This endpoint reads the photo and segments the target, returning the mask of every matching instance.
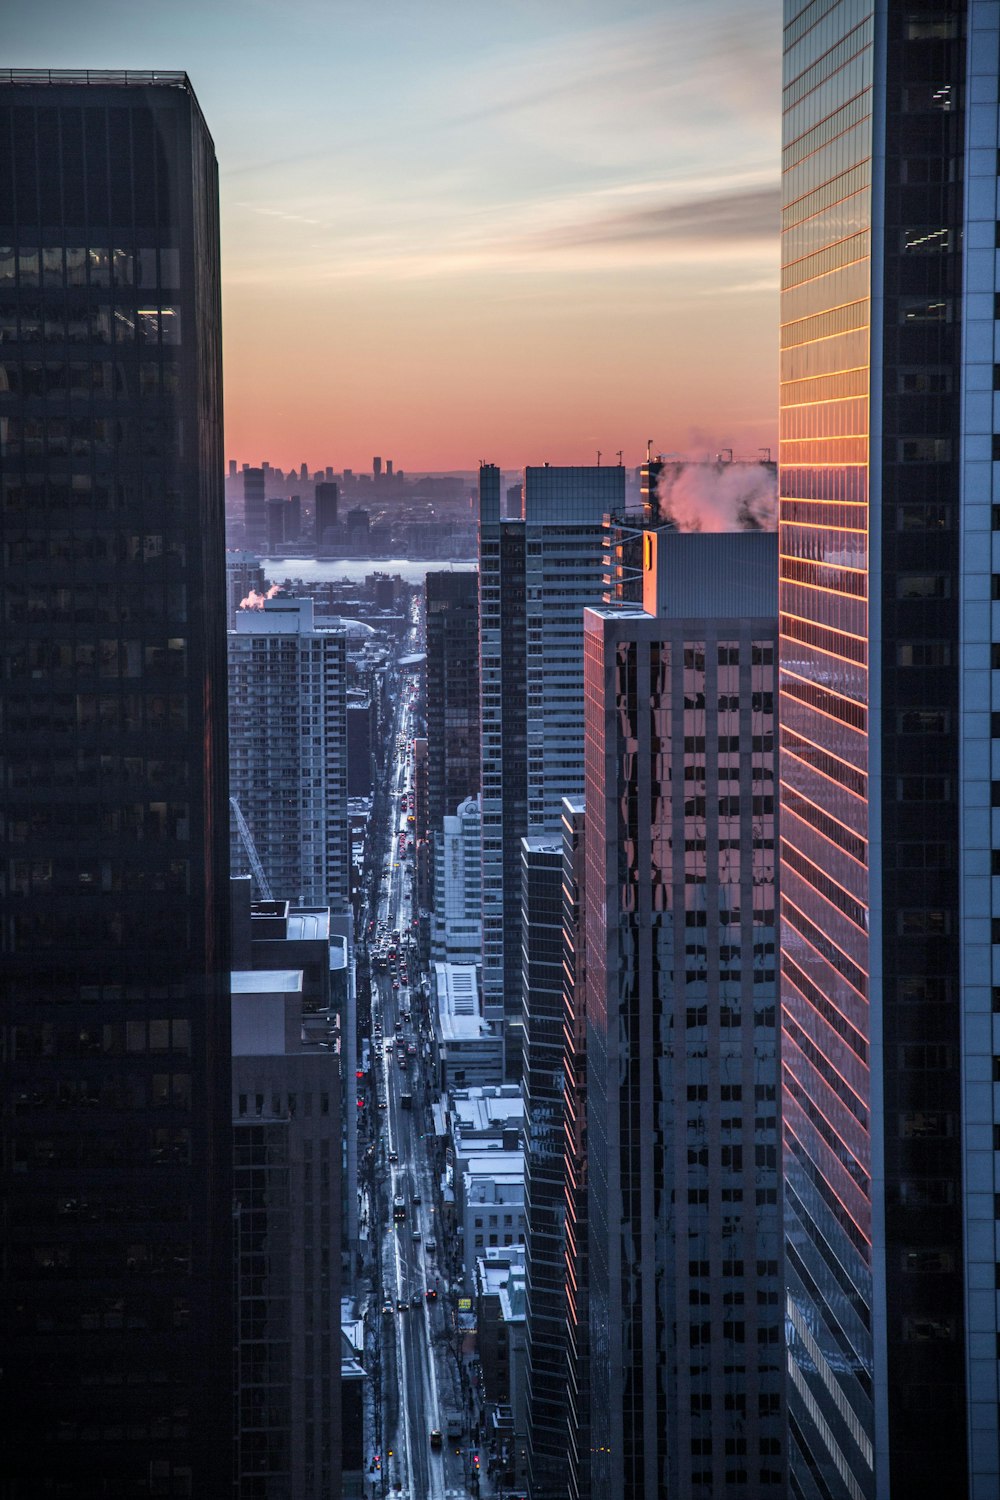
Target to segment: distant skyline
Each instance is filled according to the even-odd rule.
[[[660,451],[700,455],[726,446],[746,455],[776,443],[781,16],[778,0],[709,0],[695,10],[681,0],[317,0],[181,0],[141,8],[125,0],[40,0],[4,15],[4,58],[10,67],[184,69],[191,79],[214,138],[220,167],[227,458],[365,469],[379,452],[405,470],[474,468],[481,457],[509,468],[537,462],[592,463],[599,448],[607,462],[639,463],[649,438]]]

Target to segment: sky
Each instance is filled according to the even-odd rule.
[[[407,471],[550,463],[639,462],[650,439],[655,451],[699,456],[728,447],[743,456],[776,445],[780,0],[437,0],[16,0],[4,8],[3,66],[186,70],[214,138],[220,168],[226,453],[240,462],[366,468],[377,453]]]

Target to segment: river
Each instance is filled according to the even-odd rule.
[[[425,574],[430,571],[471,571],[477,568],[476,560],[412,560],[403,558],[391,559],[323,559],[297,558],[262,559],[265,576],[270,583],[281,583],[286,579],[300,579],[304,581],[328,581],[347,580],[361,584],[366,577],[376,572],[400,577],[408,584],[422,584]]]

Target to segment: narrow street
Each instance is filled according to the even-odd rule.
[[[430,1019],[419,964],[414,920],[418,915],[414,886],[413,762],[415,677],[404,677],[397,717],[377,905],[368,937],[372,990],[368,1104],[374,1124],[371,1218],[372,1271],[372,1326],[377,1350],[379,1432],[372,1430],[367,1445],[376,1469],[369,1472],[371,1497],[403,1495],[409,1500],[452,1500],[493,1494],[493,1488],[478,1471],[465,1420],[457,1430],[463,1400],[453,1339],[455,1305],[442,1254],[444,1247],[437,1223],[437,1191],[427,1137],[431,1127]]]

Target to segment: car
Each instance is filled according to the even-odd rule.
[[[436,1241],[432,1236],[425,1241],[425,1249],[429,1252],[435,1252],[437,1248]]]
[[[391,1315],[394,1311],[394,1305],[392,1300],[386,1299],[382,1305],[382,1314]]]
[[[415,1057],[417,1053],[417,1049],[415,1043],[410,1043],[407,1047],[407,1055],[411,1057]]]
[[[409,1305],[405,1298],[399,1298],[397,1301],[397,1309],[399,1312],[403,1312],[407,1310]]]
[[[411,1307],[416,1308],[420,1306],[422,1299],[421,1295],[419,1291],[414,1291],[411,1297]]]
[[[422,1198],[420,1192],[416,1192],[412,1194],[411,1202],[413,1206],[420,1206],[422,1203]]]
[[[420,1244],[422,1237],[420,1229],[414,1229],[411,1236],[412,1243]]]
[[[378,1101],[378,1109],[381,1111],[385,1111],[387,1107],[385,1097],[380,1097]]]
[[[430,1430],[430,1445],[432,1449],[441,1449],[443,1445],[443,1440],[442,1433],[440,1429],[435,1428]]]
[[[425,1300],[429,1302],[436,1301],[438,1296],[436,1289],[432,1287],[428,1287],[425,1292]]]
[[[388,1160],[390,1164],[398,1164],[399,1157],[398,1156],[398,1152],[394,1150],[390,1150],[388,1154]]]
[[[398,991],[400,987],[399,981],[395,978],[392,982],[392,988],[394,991]]]

